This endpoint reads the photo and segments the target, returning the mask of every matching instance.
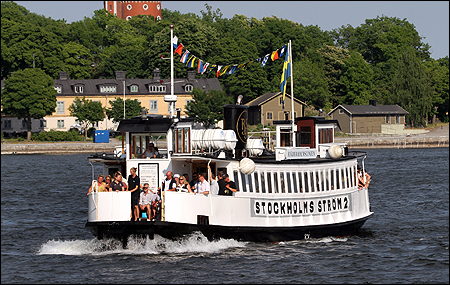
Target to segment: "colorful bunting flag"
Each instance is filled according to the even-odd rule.
[[[283,99],[283,110],[284,108],[285,95],[286,91],[287,79],[289,78],[290,74],[290,63],[289,50],[287,50],[286,53],[285,60],[283,66],[283,70],[281,78],[281,82],[280,89],[282,93],[283,91],[282,101]]]
[[[209,65],[209,63],[205,63],[201,71],[201,74],[204,74],[206,71]]]
[[[174,54],[177,53],[181,56],[182,54],[182,50],[184,46],[180,43],[176,49],[174,53]]]
[[[177,36],[174,36],[172,39],[172,43],[175,50],[177,48],[177,44],[178,40]]]
[[[197,70],[198,73],[201,73],[203,69],[203,62],[200,58],[199,60]]]
[[[262,62],[261,67],[264,67],[266,64],[270,55],[271,54],[267,54],[264,58]]]
[[[278,50],[274,51],[271,55],[271,57],[272,61],[274,61],[279,58],[278,55]]]
[[[261,62],[262,58],[262,57],[259,58],[254,61],[258,62]]]
[[[209,74],[209,73],[217,67],[217,65],[213,64],[211,64],[209,68],[207,73]]]
[[[220,64],[217,69],[217,77],[219,77],[219,74],[222,67]]]
[[[186,63],[189,55],[189,51],[187,49],[184,54],[182,56],[180,60],[180,62],[185,63]]]
[[[229,67],[230,66],[225,66],[222,70],[220,74],[221,75],[225,74],[226,72]]]
[[[194,63],[196,58],[194,55],[191,55],[187,62],[187,67],[194,67]]]
[[[286,47],[286,45],[284,45],[281,50],[279,56],[280,58],[284,55]]]

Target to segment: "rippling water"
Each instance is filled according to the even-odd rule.
[[[449,283],[449,148],[416,149],[368,149],[365,164],[372,177],[370,188],[371,209],[376,213],[365,224],[358,235],[345,238],[327,238],[271,244],[267,243],[252,243],[226,239],[210,242],[201,234],[193,234],[184,240],[172,241],[156,236],[154,240],[138,239],[129,240],[128,249],[122,249],[120,242],[113,240],[98,241],[84,227],[87,217],[87,193],[92,175],[92,169],[84,154],[76,155],[1,155],[1,283],[340,283]],[[95,165],[95,174],[100,173],[101,167]]]

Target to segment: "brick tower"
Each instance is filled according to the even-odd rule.
[[[155,17],[156,19],[161,20],[161,1],[104,1],[104,8],[110,13],[120,18],[128,20],[133,16],[142,15],[150,15]]]

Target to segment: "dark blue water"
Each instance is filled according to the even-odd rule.
[[[109,240],[97,241],[84,227],[87,217],[87,193],[92,175],[92,169],[86,158],[87,154],[73,155],[1,155],[1,283],[340,283],[449,283],[449,148],[416,149],[373,149],[367,150],[366,167],[371,175],[370,193],[371,209],[376,213],[366,223],[358,235],[345,238],[329,238],[273,244],[263,244],[224,240],[209,242],[200,234],[194,234],[185,240],[174,242],[156,236],[155,240],[130,240],[128,249],[122,249],[120,242]],[[100,173],[101,168],[97,166],[94,174]]]

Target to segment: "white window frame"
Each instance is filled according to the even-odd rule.
[[[269,120],[273,120],[273,112],[266,112],[266,116],[267,118],[265,119]],[[269,119],[269,115],[270,113],[270,117]]]
[[[56,114],[65,114],[65,101],[57,101]]]
[[[61,94],[62,92],[62,86],[54,86],[54,88],[57,92],[57,94]]]
[[[77,87],[76,85],[74,89],[75,93],[85,93],[83,92],[84,90],[83,86],[79,85]]]
[[[162,85],[149,85],[148,90],[149,88],[149,92],[153,93],[166,92],[166,86]]]
[[[62,118],[61,120],[57,120],[57,128],[64,128],[64,121]]]
[[[117,86],[100,86],[100,92],[103,93],[117,93]]]
[[[149,100],[149,113],[157,113],[158,111],[158,100]]]
[[[133,92],[138,92],[138,85],[131,85],[130,87],[130,91]]]
[[[187,85],[186,85],[184,89],[185,89],[185,92],[191,92],[193,89],[194,88],[193,85],[189,85],[191,84]]]

